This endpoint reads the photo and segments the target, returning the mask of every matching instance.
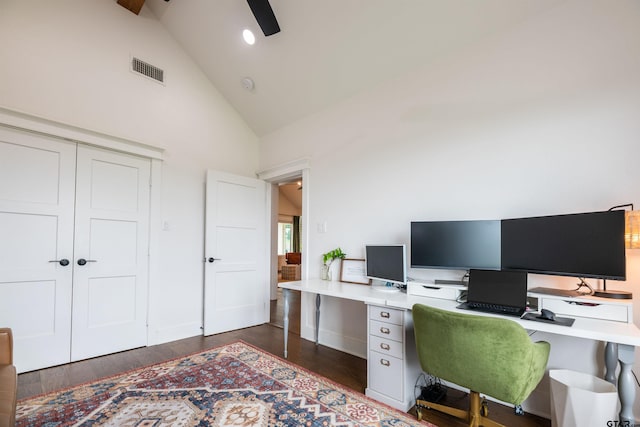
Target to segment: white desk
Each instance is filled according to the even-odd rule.
[[[620,322],[576,317],[573,326],[569,327],[508,317],[529,330],[549,333],[561,336],[576,337],[606,342],[605,359],[605,379],[615,384],[615,371],[619,361],[621,367],[618,379],[618,391],[621,404],[620,421],[634,423],[633,405],[635,398],[635,382],[631,371],[634,361],[635,347],[640,346],[640,330],[635,324]],[[390,293],[376,290],[369,286],[313,279],[304,281],[288,282],[278,284],[284,291],[284,357],[287,358],[289,315],[289,289],[316,294],[316,311],[315,340],[318,344],[318,331],[320,314],[321,296],[329,296],[363,302],[367,304],[405,310],[410,310],[414,304],[418,303],[456,312],[456,301],[409,295],[402,292]],[[502,316],[475,312],[473,314],[498,317]]]

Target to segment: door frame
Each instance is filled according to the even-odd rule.
[[[310,178],[310,168],[309,159],[303,158],[267,169],[257,173],[257,177],[265,181],[271,185],[267,185],[267,211],[270,216],[268,231],[269,268],[270,288],[271,299],[275,299],[277,294],[277,250],[273,251],[274,243],[277,247],[277,230],[277,196],[273,196],[277,191],[278,183],[290,180],[295,177],[302,177],[302,196],[301,241],[302,253],[301,266],[302,274],[301,279],[307,279],[309,276],[309,262],[308,255],[310,226],[309,215],[310,211],[309,204],[311,183]]]
[[[53,121],[0,107],[0,124],[30,132],[40,133],[50,137],[55,137],[96,146],[158,160],[162,160],[164,149],[138,142],[88,130],[58,122]]]
[[[159,253],[160,236],[162,231],[161,204],[161,186],[162,166],[164,149],[139,142],[109,135],[50,120],[40,117],[0,107],[0,126],[11,128],[73,142],[97,147],[147,158],[151,160],[149,215],[149,254],[147,306],[153,298],[153,288],[150,284],[158,282],[161,278],[161,269]],[[157,337],[152,336],[149,326],[147,328],[146,345],[151,345],[157,342]],[[150,317],[151,310],[147,311],[147,325]]]

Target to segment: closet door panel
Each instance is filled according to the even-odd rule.
[[[8,128],[0,127],[0,325],[11,327],[14,333],[14,360],[20,373],[70,361],[72,278],[74,204],[76,144]],[[63,260],[69,260],[66,266]]]
[[[150,160],[80,145],[78,152],[76,195],[76,212],[72,344],[72,360],[78,360],[146,345],[149,209]]]

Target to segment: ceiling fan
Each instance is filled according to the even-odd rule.
[[[274,13],[270,5],[269,0],[246,0],[254,16],[265,36],[269,36],[280,32],[280,28]],[[139,14],[145,0],[117,0],[118,4],[126,8],[135,14]],[[170,0],[164,0],[168,2]]]
[[[263,32],[266,37],[280,32],[280,28],[274,13],[270,5],[269,0],[246,0],[252,12]]]
[[[138,15],[143,5],[145,0],[117,0],[117,3],[122,6],[129,10],[137,15]]]

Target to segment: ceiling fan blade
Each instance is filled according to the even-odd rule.
[[[118,0],[117,3],[122,6],[126,8],[137,15],[139,14],[145,0]]]
[[[251,10],[263,32],[266,37],[280,32],[280,28],[274,13],[270,5],[268,0],[246,0]]]

